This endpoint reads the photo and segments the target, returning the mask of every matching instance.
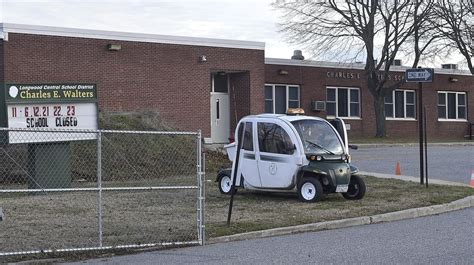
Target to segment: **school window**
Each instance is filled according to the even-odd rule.
[[[336,117],[356,118],[360,118],[360,92],[358,88],[346,88],[328,87],[327,90],[326,106],[327,116]]]
[[[300,108],[300,87],[293,85],[273,85],[269,84],[265,86],[265,113],[271,113],[282,114],[286,113],[288,108]]]
[[[385,97],[385,117],[389,119],[416,119],[415,91],[411,90],[395,90],[390,94]]]
[[[466,96],[467,98],[466,92],[444,92],[440,91],[438,94],[438,120],[467,120],[467,101]]]

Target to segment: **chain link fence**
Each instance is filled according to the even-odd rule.
[[[159,246],[204,244],[204,169],[202,165],[201,132],[174,132],[91,130],[36,130],[0,128],[0,206],[3,212],[3,219],[0,223],[0,256],[56,252]]]

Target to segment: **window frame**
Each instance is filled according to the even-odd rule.
[[[417,112],[417,94],[415,90],[409,89],[396,89],[392,91],[392,101],[391,103],[387,103],[384,98],[384,105],[391,104],[392,106],[392,117],[387,117],[385,112],[384,114],[386,120],[391,120],[412,121],[416,121],[418,113]],[[403,91],[403,95],[404,105],[403,107],[404,111],[404,117],[395,117],[396,115],[396,101],[395,92],[398,91]],[[414,107],[414,116],[416,117],[407,117],[407,105],[413,105]],[[407,101],[407,92],[412,92],[414,95],[414,103],[412,104],[408,104]]]
[[[272,95],[271,99],[266,98],[265,94],[264,97],[264,102],[271,101],[272,103],[272,111],[270,112],[266,112],[266,110],[264,110],[265,112],[264,113],[269,113],[276,114],[275,111],[275,102],[276,104],[275,95],[275,87],[278,86],[283,86],[285,87],[286,99],[286,104],[285,109],[288,110],[290,101],[294,102],[298,101],[298,105],[297,109],[301,107],[301,89],[300,85],[288,84],[265,84],[265,90],[267,86],[271,86],[272,90]],[[297,89],[297,100],[290,99],[289,94],[290,87],[296,87]]]
[[[468,120],[468,108],[467,104],[468,104],[467,92],[457,91],[437,91],[437,113],[438,119],[436,120],[443,122],[445,121],[450,122],[467,122]],[[456,117],[455,119],[449,118],[448,114],[449,110],[448,94],[455,94],[455,103]],[[445,107],[445,117],[447,118],[439,118],[439,108],[440,106],[444,106]],[[459,107],[462,106],[465,108],[465,118],[459,118]],[[439,96],[440,94],[444,94],[445,101],[444,105],[440,105],[439,103]],[[458,95],[460,95],[460,94],[464,95],[464,105],[459,105],[459,99]]]
[[[349,120],[360,120],[362,119],[361,112],[361,89],[358,87],[349,87],[331,86],[327,86],[326,89],[326,106],[328,102],[329,103],[335,103],[335,115],[331,115],[327,114],[326,117],[332,119],[338,117],[343,118]],[[338,113],[338,90],[341,89],[346,89],[348,94],[346,104],[348,112],[348,116],[339,116]],[[358,116],[351,116],[351,103],[358,103]],[[335,101],[328,101],[328,89],[334,89],[335,91]],[[349,93],[353,90],[354,90],[358,92],[358,102],[356,102],[352,101],[351,93]]]

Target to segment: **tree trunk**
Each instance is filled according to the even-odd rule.
[[[385,106],[384,97],[378,96],[374,98],[374,106],[376,122],[376,137],[385,137],[386,135],[385,120]]]

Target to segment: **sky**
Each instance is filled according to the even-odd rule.
[[[292,47],[283,41],[282,35],[278,33],[278,13],[270,6],[271,0],[153,0],[107,0],[97,1],[85,0],[81,1],[75,0],[0,0],[0,22],[91,29],[184,36],[217,38],[266,42],[266,57],[289,58],[297,47]]]
[[[283,34],[279,32],[278,23],[280,19],[280,15],[278,11],[272,8],[270,3],[274,0],[112,0],[0,0],[0,22],[9,23],[90,29],[169,35],[228,39],[265,42],[265,57],[280,58],[290,58],[294,50],[302,48],[293,44],[285,43]],[[446,59],[446,63],[460,63],[462,59],[459,55]],[[318,59],[311,56],[310,52],[302,49],[306,59]]]

